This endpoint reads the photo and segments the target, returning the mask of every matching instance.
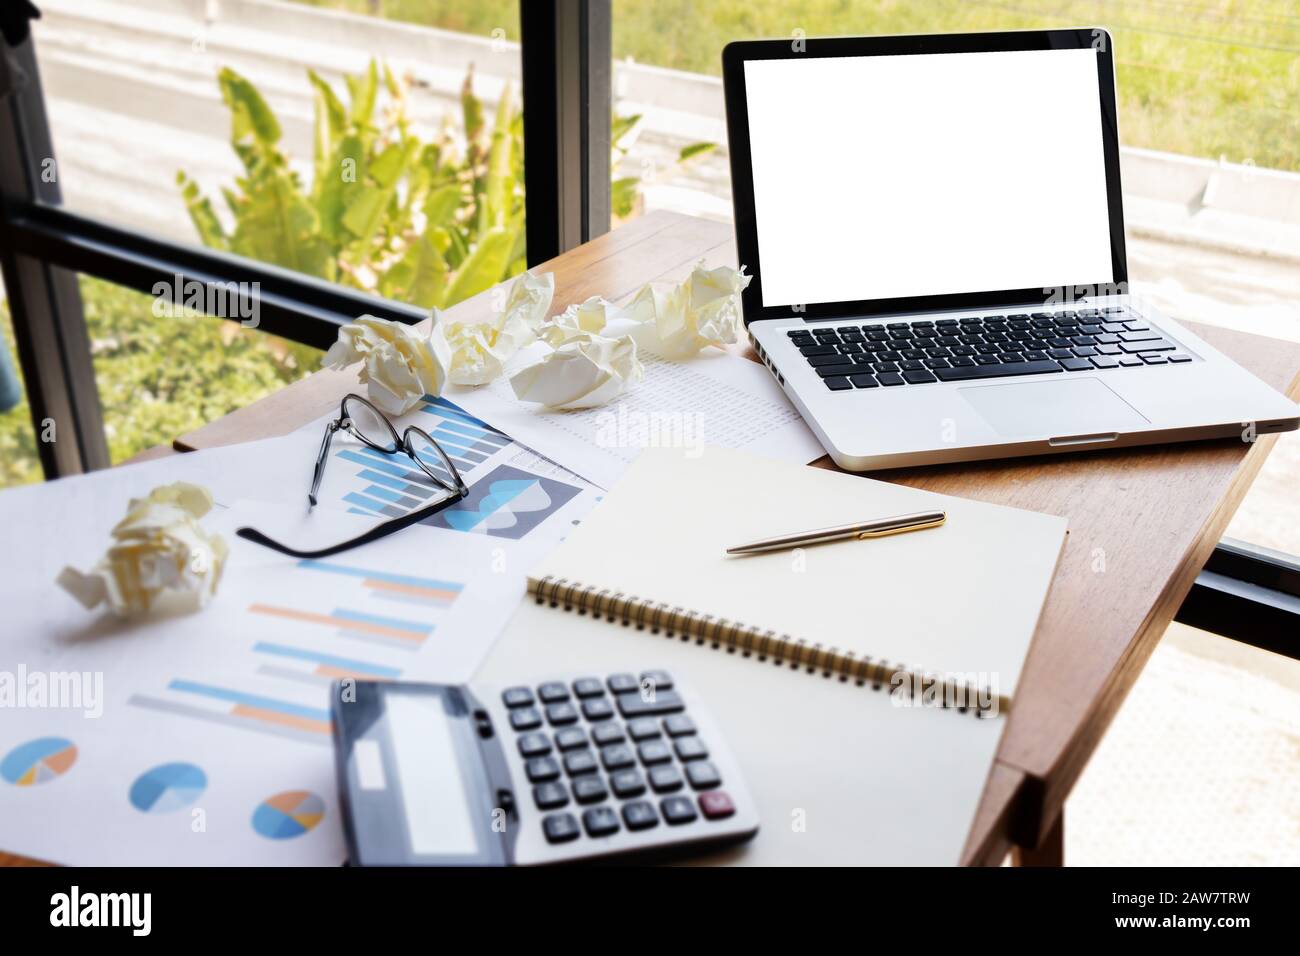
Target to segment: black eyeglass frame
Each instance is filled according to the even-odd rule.
[[[239,528],[235,533],[240,537],[289,556],[304,559],[324,558],[376,541],[427,519],[464,499],[468,493],[468,489],[451,459],[432,436],[417,426],[407,426],[400,436],[388,417],[364,397],[350,393],[341,400],[339,417],[327,424],[313,472],[312,486],[308,494],[309,507],[315,506],[333,438],[338,431],[343,431],[380,453],[393,455],[404,452],[429,479],[449,494],[432,504],[380,524],[360,536],[327,548],[305,551],[287,546],[250,527]],[[389,448],[379,444],[355,426],[354,417],[348,410],[349,402],[360,402],[387,428],[392,438]],[[455,483],[449,483],[431,469],[417,454],[412,436],[420,438],[436,452]]]

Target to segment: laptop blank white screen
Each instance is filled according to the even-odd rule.
[[[1096,52],[1059,50],[757,60],[744,63],[763,307],[1094,284],[1113,281]]]

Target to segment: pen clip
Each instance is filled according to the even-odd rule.
[[[905,524],[899,526],[865,531],[858,533],[857,538],[861,540],[876,538],[937,527],[945,523],[946,519],[946,513],[940,513],[934,518],[924,522]]]

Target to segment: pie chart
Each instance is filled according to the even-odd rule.
[[[254,812],[251,822],[253,829],[262,836],[277,840],[293,838],[309,832],[321,821],[325,811],[324,802],[319,796],[307,791],[286,791],[268,798],[259,805]]]
[[[137,778],[130,788],[129,799],[132,805],[141,812],[154,814],[169,813],[183,808],[194,802],[206,790],[207,778],[203,770],[192,764],[179,762],[160,765],[147,771]]]
[[[47,782],[60,776],[71,768],[77,757],[77,748],[70,740],[59,737],[45,737],[29,741],[11,750],[0,763],[0,778],[16,786],[29,786]]]

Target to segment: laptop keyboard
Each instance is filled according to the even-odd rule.
[[[1124,307],[1104,308],[834,327],[807,326],[788,332],[788,337],[832,391],[1086,371],[1187,363],[1193,360],[1135,311]]]

